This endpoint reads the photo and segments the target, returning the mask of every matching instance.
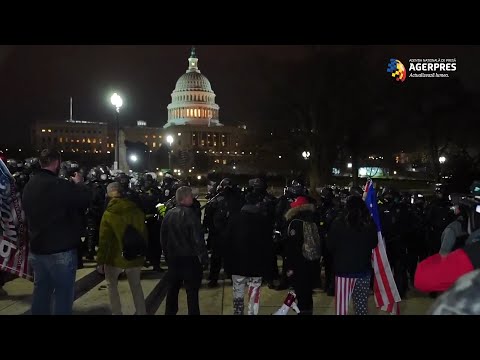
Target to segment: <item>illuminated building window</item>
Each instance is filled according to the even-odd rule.
[[[153,142],[152,145],[153,148],[157,147],[156,146],[156,142]]]
[[[226,136],[222,134],[223,139],[224,137]]]
[[[63,142],[63,138],[61,136],[59,139],[60,144],[61,143]]]
[[[148,142],[145,142],[145,144],[148,148]]]
[[[222,146],[225,146],[225,142],[222,142]]]
[[[97,141],[98,140],[94,138],[93,140],[93,144],[95,144]]]
[[[114,148],[114,144],[112,142],[110,146],[112,148]]]
[[[51,129],[48,129],[48,132],[51,133],[52,132]]]
[[[72,144],[74,141],[72,138],[71,140]]]
[[[43,129],[42,128],[41,132],[45,132],[47,130]]]
[[[87,143],[89,143],[90,145],[91,141],[90,138],[87,138]]]
[[[215,163],[219,163],[219,160],[217,159],[216,158]]]
[[[201,140],[201,146],[205,146],[205,140]]]
[[[79,143],[80,141],[78,138],[76,142]]]
[[[227,164],[227,160],[225,158],[223,161],[224,166],[225,165]]]
[[[217,146],[217,142],[214,141],[213,144],[213,146]]]
[[[218,135],[214,134],[213,133],[213,137],[216,137]]]
[[[197,134],[193,134],[193,137],[197,136],[195,135]]]
[[[238,143],[236,143],[236,147],[238,147]]]
[[[148,135],[145,135],[146,140],[148,137]]]
[[[154,138],[152,139],[156,139],[156,136],[155,135],[151,136]]]
[[[107,148],[111,147],[110,146],[109,142],[108,144],[107,142]]]
[[[209,137],[210,137],[210,134],[206,135]]]
[[[179,133],[178,132],[178,136],[181,136],[183,134]]]
[[[86,141],[84,137],[82,140],[82,143],[85,143]]]

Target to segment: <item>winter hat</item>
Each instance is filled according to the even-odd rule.
[[[308,198],[303,196],[300,196],[296,198],[295,201],[290,204],[290,207],[293,208],[308,204],[309,204],[309,202]]]

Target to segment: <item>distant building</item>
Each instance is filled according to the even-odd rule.
[[[115,143],[113,130],[109,130],[107,123],[69,120],[61,123],[57,122],[38,122],[33,125],[31,129],[31,138],[34,149],[39,150],[48,147],[54,147],[64,152],[71,152],[99,154],[104,154],[114,150],[114,143]]]
[[[239,126],[225,126],[220,121],[219,112],[220,108],[215,101],[216,95],[213,91],[210,82],[200,71],[198,65],[198,60],[193,47],[188,62],[188,69],[178,80],[171,95],[172,99],[166,110],[168,115],[166,123],[163,127],[149,127],[146,122],[141,120],[137,121],[137,126],[121,126],[125,133],[126,141],[136,143],[140,142],[147,146],[150,150],[154,151],[168,145],[166,140],[169,135],[173,137],[172,150],[175,154],[180,151],[189,153],[193,155],[202,153],[208,155],[213,165],[223,171],[222,166],[232,166],[240,157],[245,167],[251,161],[252,149],[246,149],[247,130],[245,125]],[[71,119],[65,122],[38,122],[32,128],[32,143],[37,150],[50,146],[54,146],[65,152],[73,152],[97,154],[114,153],[114,147],[115,139],[114,126],[101,122],[75,121]],[[237,170],[242,170],[242,164]]]

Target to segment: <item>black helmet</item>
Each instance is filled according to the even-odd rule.
[[[475,196],[475,197],[479,197],[480,195],[480,181],[477,180],[473,182],[470,188],[470,190],[471,194]]]
[[[350,189],[350,195],[355,196],[363,196],[363,191],[361,187],[359,186],[352,186]]]
[[[102,174],[98,167],[94,167],[88,172],[87,179],[92,182],[95,181],[100,181],[101,174]]]
[[[12,175],[18,171],[18,166],[19,162],[18,162],[14,159],[8,159],[6,164],[8,169]]]
[[[29,174],[37,171],[41,168],[40,163],[38,158],[34,157],[30,158],[26,158],[24,166],[25,172]]]
[[[325,187],[321,189],[320,194],[321,198],[325,201],[326,200],[330,200],[334,198],[334,193],[332,189],[328,187]]]
[[[14,178],[17,189],[23,189],[29,179],[29,177],[28,175],[21,172],[16,172],[18,173],[13,174],[13,178]]]
[[[262,191],[267,189],[267,185],[263,179],[259,178],[255,178],[249,180],[248,186],[254,190],[260,190]]]
[[[150,174],[148,173],[144,175],[144,181],[148,181],[153,182],[154,180],[153,176]]]
[[[225,178],[220,182],[219,186],[220,190],[223,190],[227,188],[231,188],[233,187],[233,183],[232,182],[229,178]]]
[[[104,182],[109,180],[111,175],[110,170],[106,165],[99,165],[97,168],[100,174],[100,180]]]

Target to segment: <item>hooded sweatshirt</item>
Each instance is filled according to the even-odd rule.
[[[145,224],[145,214],[137,207],[135,203],[125,198],[112,198],[109,202],[106,210],[102,218],[100,227],[99,246],[97,257],[97,263],[100,265],[108,265],[124,269],[134,267],[142,267],[146,258],[140,257],[130,261],[126,260],[122,255],[123,245],[123,236],[128,225],[132,225],[143,237],[147,242],[147,230]]]

